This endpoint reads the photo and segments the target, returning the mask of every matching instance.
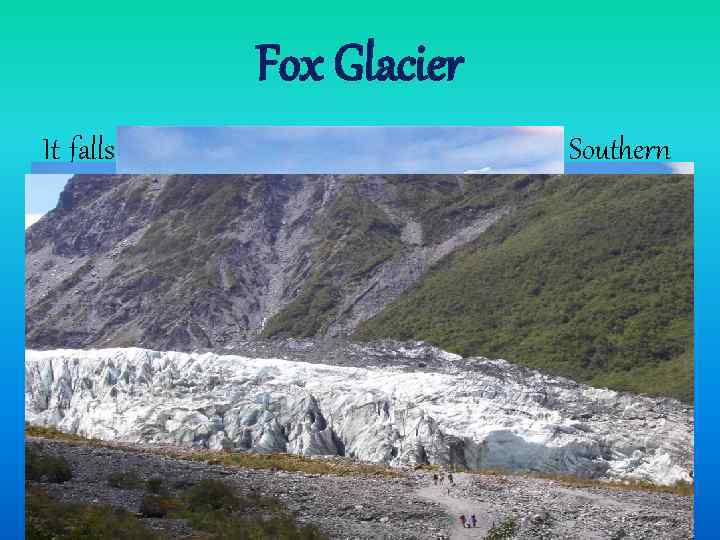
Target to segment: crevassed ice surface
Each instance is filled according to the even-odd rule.
[[[460,357],[437,351],[449,367],[438,372],[381,367],[345,367],[268,358],[262,359],[230,355],[178,353],[130,349],[26,351],[26,422],[55,426],[63,430],[94,438],[149,444],[169,444],[215,449],[291,452],[306,455],[345,455],[361,460],[398,465],[423,463],[463,465],[472,468],[499,468],[600,477],[643,479],[665,484],[691,479],[692,447],[692,409],[671,399],[642,397],[593,388],[509,364],[502,360],[473,359],[471,370],[456,367]]]

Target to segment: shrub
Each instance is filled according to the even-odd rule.
[[[678,480],[670,487],[670,491],[676,495],[687,496],[694,496],[694,484],[684,481]]]
[[[159,536],[142,525],[136,517],[127,512],[103,505],[75,504],[62,503],[51,498],[43,490],[32,487],[26,491],[26,540],[103,540],[110,538],[117,540],[159,540]]]
[[[139,489],[143,484],[142,480],[135,471],[130,471],[113,473],[108,476],[107,481],[108,485],[115,488],[124,489]]]
[[[25,422],[25,432],[26,436],[35,437],[40,437],[50,439],[70,440],[87,442],[89,440],[74,434],[63,432],[52,426],[38,426]]]
[[[162,478],[156,477],[152,477],[154,478],[149,479],[146,483],[147,490],[151,493],[156,494],[160,494],[163,490],[163,482]]]
[[[189,510],[193,511],[226,510],[233,510],[238,508],[240,501],[232,489],[222,482],[215,480],[202,480],[188,490],[186,497]]]
[[[199,451],[182,455],[196,461],[202,461],[211,464],[220,464],[226,467],[236,467],[254,469],[263,469],[278,470],[290,472],[301,472],[309,474],[330,474],[338,476],[370,475],[375,476],[400,477],[399,471],[385,465],[360,463],[347,459],[315,459],[300,455],[276,453],[270,454],[263,454],[248,452],[226,453],[221,454],[209,451]]]
[[[286,540],[321,540],[325,538],[316,527],[309,525],[299,525],[292,515],[286,513],[280,502],[274,498],[260,496],[256,494],[240,497],[229,486],[218,480],[202,480],[187,490],[185,497],[186,506],[183,515],[194,529],[211,533],[213,540],[252,540],[260,538],[270,538]]]
[[[26,479],[38,482],[45,481],[51,483],[62,483],[72,478],[72,471],[68,463],[65,458],[41,454],[36,450],[30,447],[26,447],[25,463]]]
[[[152,518],[165,518],[170,512],[182,509],[179,501],[173,498],[150,494],[146,494],[141,501],[139,512],[143,517]]]
[[[189,522],[194,529],[209,532],[214,540],[253,540],[261,538],[267,538],[287,540],[322,540],[326,538],[317,528],[311,525],[299,525],[290,514],[276,514],[265,518],[255,515],[229,515],[220,509],[210,512],[191,514]]]
[[[178,479],[172,483],[172,488],[176,490],[185,490],[195,485],[195,482],[185,479]]]
[[[484,540],[509,540],[513,538],[517,531],[518,527],[515,518],[510,517],[493,526],[488,532],[488,533],[484,538]]]

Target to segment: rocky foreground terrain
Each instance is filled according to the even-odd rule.
[[[276,497],[303,522],[313,523],[330,538],[355,539],[376,538],[419,539],[442,538],[483,538],[493,525],[509,519],[516,525],[515,539],[553,538],[574,539],[683,539],[692,537],[692,498],[668,493],[626,490],[599,484],[577,487],[558,481],[498,475],[456,474],[455,485],[434,486],[431,471],[400,471],[398,476],[368,475],[339,476],[237,468],[169,457],[161,452],[127,447],[106,447],[93,444],[31,438],[26,444],[49,455],[65,457],[73,471],[73,478],[63,483],[43,485],[56,500],[109,505],[136,513],[143,495],[142,490],[111,487],[106,480],[114,473],[136,472],[144,479],[160,477],[172,492],[205,479],[220,479],[243,494],[256,493]],[[183,519],[144,518],[143,523],[173,538],[189,538],[194,532]],[[458,516],[476,514],[478,522],[476,529],[460,529]]]
[[[233,354],[159,352],[136,348],[124,349],[27,351],[26,358],[26,419],[33,424],[56,427],[64,431],[103,440],[148,444],[168,444],[198,449],[292,453],[306,456],[331,455],[396,466],[417,465],[455,465],[469,469],[497,468],[586,477],[641,480],[667,485],[692,479],[692,409],[670,398],[649,398],[590,387],[497,360],[463,358],[418,342],[367,345],[349,344],[324,357],[322,350],[307,343],[289,343],[273,352],[288,352],[285,358],[261,357],[271,351],[264,344],[254,348],[258,358]]]

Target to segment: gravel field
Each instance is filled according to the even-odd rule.
[[[177,491],[202,479],[222,479],[243,494],[255,493],[279,498],[301,521],[315,524],[332,539],[398,538],[481,538],[493,524],[509,517],[515,517],[519,529],[516,538],[677,539],[692,538],[692,498],[670,494],[597,487],[570,488],[556,481],[511,476],[456,474],[454,486],[434,486],[429,472],[408,470],[398,477],[372,476],[337,476],[235,468],[167,457],[156,450],[92,445],[28,437],[28,443],[44,453],[66,457],[75,474],[69,482],[45,485],[50,496],[65,501],[108,504],[136,512],[144,491],[109,487],[107,477],[112,473],[134,470],[143,478],[162,477],[166,486]],[[189,537],[193,532],[183,520],[145,519],[146,524],[176,538]],[[460,529],[458,518],[460,513],[478,515],[477,529]]]

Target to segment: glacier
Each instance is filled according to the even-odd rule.
[[[406,361],[427,354],[427,345],[411,344],[395,352],[405,363],[363,366],[336,365],[282,358],[261,358],[230,354],[165,352],[137,348],[25,351],[25,421],[92,438],[148,445],[171,445],[230,451],[286,452],[311,456],[338,455],[395,466],[410,466],[424,463],[614,479],[637,479],[663,484],[692,480],[693,408],[671,399],[646,397],[591,387],[499,360],[461,357],[433,348],[436,367]]]

